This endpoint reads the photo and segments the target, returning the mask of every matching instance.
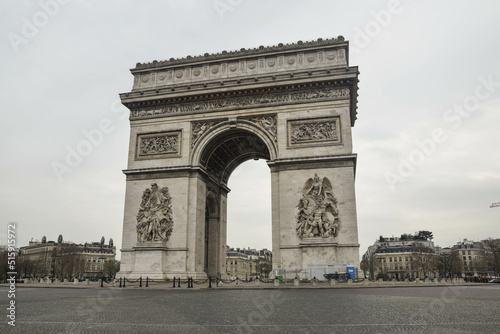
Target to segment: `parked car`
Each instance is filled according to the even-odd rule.
[[[495,278],[493,279],[492,279],[488,282],[491,283],[500,283],[500,278]]]

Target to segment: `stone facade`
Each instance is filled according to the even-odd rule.
[[[272,196],[273,269],[295,270],[306,275],[308,264],[348,263],[356,267],[360,264],[354,186],[356,155],[352,153],[351,129],[356,119],[358,69],[348,65],[348,43],[341,37],[329,39],[230,52],[141,64],[132,69],[134,84],[130,92],[121,94],[122,103],[130,109],[130,146],[127,170],[123,171],[127,175],[121,270],[120,275],[132,278],[143,276],[162,278],[177,276],[216,277],[226,273],[226,215],[228,196],[227,182],[233,170],[244,161],[252,159],[265,159],[270,167]],[[158,207],[161,201],[157,195],[146,211],[143,198],[150,196],[154,183],[158,189],[168,188],[168,211]],[[155,230],[169,229],[168,238],[141,238],[137,235],[153,235]],[[307,228],[307,234],[297,232],[301,221]],[[307,202],[308,207],[299,209],[298,204]],[[322,181],[315,185],[316,176]]]
[[[494,257],[494,254],[486,239],[480,242],[464,239],[451,248],[452,253],[460,260],[463,276],[467,277],[496,275],[495,274],[491,267],[489,259]]]
[[[390,236],[392,237],[382,237],[369,247],[363,256],[363,264],[362,268],[366,274],[369,274],[371,279],[395,279],[399,280],[432,277],[438,276],[437,267],[437,259],[442,250],[439,246],[435,246],[433,241],[424,239],[417,239],[417,234],[413,235],[407,234],[405,238]]]
[[[58,241],[47,241],[44,236],[41,241],[30,241],[28,246],[20,247],[20,253],[26,261],[32,262],[33,270],[33,274],[39,277],[44,277],[63,278],[60,274],[66,274],[71,271],[72,278],[82,279],[87,278],[96,279],[102,277],[104,273],[104,267],[106,262],[115,260],[116,252],[116,248],[113,244],[113,239],[109,240],[108,244],[97,242],[78,244],[63,241],[61,235]],[[64,273],[61,272],[59,267],[65,267]],[[72,266],[72,268],[67,267]]]
[[[272,256],[272,252],[265,249],[258,251],[254,249],[236,249],[228,247],[226,255],[226,264],[227,272],[222,277],[223,279],[230,280],[240,279],[241,280],[253,280],[261,278],[268,278],[271,270]]]

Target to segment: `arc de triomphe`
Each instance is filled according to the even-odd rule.
[[[352,153],[351,129],[356,121],[358,69],[348,65],[348,43],[340,36],[337,38],[251,49],[137,64],[131,71],[134,77],[132,91],[120,95],[123,104],[130,109],[130,145],[126,178],[126,189],[121,266],[120,276],[129,278],[146,277],[155,278],[225,276],[228,179],[238,165],[250,159],[265,159],[271,171],[273,268],[300,272],[300,277],[306,277],[309,264],[348,264],[359,267],[359,250],[354,186],[356,155]]]

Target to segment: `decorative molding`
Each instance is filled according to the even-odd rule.
[[[169,194],[168,187],[164,187],[159,190],[157,183],[151,184],[151,189],[146,188],[142,196],[142,201],[137,216],[137,223],[136,227],[137,235],[137,241],[142,242],[159,241],[164,242],[168,241],[173,230],[174,221],[173,223],[171,204],[171,198]]]
[[[265,116],[249,118],[248,120],[259,125],[261,127],[268,133],[269,133],[275,142],[277,142],[277,122],[276,115],[271,115],[273,116]]]
[[[317,145],[337,143],[341,143],[340,121],[340,117],[323,117],[323,118],[296,120],[288,120],[288,146],[298,146],[314,144]]]
[[[338,217],[337,200],[333,195],[331,181],[325,177],[321,180],[316,173],[314,178],[310,178],[305,182],[302,193],[303,195],[297,207],[299,210],[296,227],[297,234],[301,239],[321,237],[324,238],[335,237],[339,234],[340,222]]]
[[[181,153],[181,130],[177,131],[173,131],[158,133],[138,134],[137,136],[136,159],[143,159],[160,158],[176,156],[177,158]]]
[[[233,97],[228,97],[204,101],[171,104],[132,110],[130,115],[131,119],[137,119],[145,117],[160,116],[170,114],[199,112],[203,112],[221,109],[274,104],[279,104],[300,101],[315,100],[337,98],[349,98],[351,90],[347,87],[330,88],[323,88],[290,92],[266,93],[257,95]]]

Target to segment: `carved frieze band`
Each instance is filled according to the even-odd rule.
[[[321,118],[302,120],[292,120],[288,121],[288,145],[293,146],[315,144],[329,144],[340,143],[341,139],[340,128],[340,121],[339,117],[324,117],[326,118]]]
[[[251,96],[233,97],[229,97],[205,101],[183,103],[137,109],[131,111],[131,119],[154,116],[158,116],[177,113],[184,113],[210,111],[218,109],[252,106],[300,101],[348,97],[350,96],[350,89],[347,87],[339,88],[325,88],[301,91],[291,92],[270,93]]]
[[[136,157],[138,159],[159,158],[163,157],[178,156],[181,154],[181,131],[168,131],[170,132],[142,134],[138,134],[137,140]]]

